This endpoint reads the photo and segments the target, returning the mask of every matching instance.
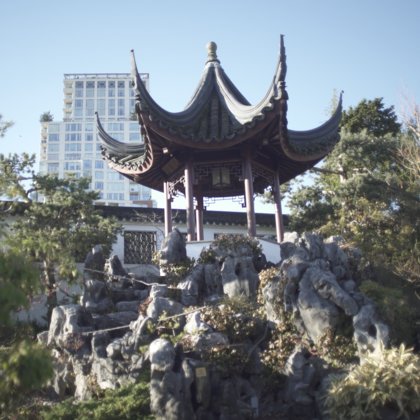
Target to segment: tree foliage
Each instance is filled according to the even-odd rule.
[[[0,248],[0,412],[16,403],[19,398],[27,392],[42,386],[52,376],[52,363],[47,350],[27,340],[14,340],[6,343],[5,339],[14,323],[10,313],[30,304],[28,297],[39,291],[39,274],[33,265],[20,253]],[[2,165],[1,174],[0,195],[11,194],[12,190],[8,188],[5,178],[11,176]],[[11,167],[19,166],[16,159],[12,159]]]
[[[54,305],[56,281],[56,271],[62,279],[71,280],[77,278],[76,262],[82,261],[95,244],[101,244],[105,252],[109,253],[118,233],[121,228],[115,219],[103,217],[94,206],[94,201],[99,197],[97,192],[88,190],[89,180],[85,178],[77,179],[71,176],[61,180],[56,176],[36,174],[33,168],[36,156],[14,154],[8,156],[0,155],[0,192],[12,202],[12,206],[18,206],[23,213],[13,225],[7,239],[8,246],[20,252],[30,261],[41,263],[43,283],[51,299],[51,305]]]
[[[338,234],[358,244],[369,258],[394,269],[412,280],[419,281],[420,263],[420,224],[418,216],[420,212],[419,157],[419,146],[414,136],[400,130],[393,108],[384,108],[381,98],[373,101],[363,100],[357,107],[346,112],[342,122],[341,140],[320,168],[315,168],[315,182],[311,185],[301,185],[292,196],[290,202],[292,228],[298,230],[316,230],[327,235]]]
[[[389,134],[397,135],[401,129],[401,125],[398,121],[393,106],[386,108],[383,103],[383,98],[376,98],[372,100],[363,99],[355,108],[349,107],[348,111],[343,111],[341,126],[351,133],[359,133],[364,130],[376,137],[380,137]]]
[[[12,248],[19,249],[31,260],[41,262],[43,274],[44,284],[49,291],[53,291],[56,282],[55,271],[63,278],[71,280],[77,277],[76,261],[82,262],[87,254],[95,244],[101,244],[105,252],[109,254],[113,243],[120,228],[119,224],[112,218],[104,218],[94,207],[93,201],[99,197],[97,192],[88,190],[89,180],[85,178],[81,179],[72,178],[60,179],[54,176],[44,175],[35,175],[29,188],[23,196],[30,200],[21,217],[14,224],[8,242]],[[31,200],[28,191],[42,197],[42,202]]]
[[[50,111],[45,111],[47,112],[42,113],[40,117],[40,122],[52,122],[54,118]]]
[[[13,124],[13,122],[11,121],[3,121],[3,117],[0,113],[0,138],[4,137],[5,134],[9,127],[10,128]]]

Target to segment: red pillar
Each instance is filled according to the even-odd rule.
[[[186,201],[187,235],[187,241],[195,241],[195,227],[194,218],[193,185],[193,169],[192,160],[190,160],[186,163],[184,172],[185,178],[184,184]]]
[[[279,175],[278,170],[274,176],[274,183],[273,188],[275,207],[275,218],[276,228],[277,242],[279,243],[283,241],[284,237],[284,229],[282,213],[281,201],[280,186],[279,179]]]
[[[256,237],[256,224],[254,204],[254,193],[253,186],[252,167],[251,162],[250,151],[248,150],[245,156],[243,168],[244,170],[244,183],[245,197],[247,218],[248,234],[251,237]]]
[[[197,236],[197,240],[200,241],[204,240],[203,218],[203,212],[204,208],[203,203],[203,197],[201,194],[197,194],[196,197],[197,202],[196,211],[196,224]]]
[[[169,235],[169,234],[172,230],[172,217],[171,204],[172,198],[169,189],[169,182],[164,182],[164,218],[165,232],[165,236]]]

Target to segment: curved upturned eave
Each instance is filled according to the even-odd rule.
[[[105,130],[102,125],[99,118],[98,114],[96,112],[97,125],[98,129],[98,133],[101,140],[102,146],[114,156],[125,157],[128,155],[136,155],[140,156],[146,154],[146,147],[144,143],[127,143],[119,141],[110,136]]]
[[[339,126],[341,121],[342,109],[342,92],[337,107],[331,118],[319,127],[309,130],[303,131],[287,130],[287,138],[281,138],[280,140],[283,150],[287,157],[296,161],[307,162],[321,159],[327,155],[333,148],[340,138],[339,131]]]
[[[227,107],[237,120],[244,124],[250,122],[255,118],[261,118],[265,112],[273,109],[274,105],[274,101],[282,99],[288,99],[287,93],[285,87],[285,78],[287,69],[284,42],[284,36],[281,34],[280,45],[280,51],[273,79],[264,97],[257,104],[253,105],[239,101],[237,92],[239,92],[235,86],[228,77],[220,65],[216,69],[217,88],[225,101]]]
[[[100,121],[98,114],[96,114],[98,131],[99,136],[102,144],[101,147],[104,160],[106,160],[109,166],[124,175],[134,175],[148,171],[152,165],[154,159],[153,154],[153,150],[146,136],[144,145],[139,143],[132,144],[121,142],[111,137],[104,129]]]
[[[286,69],[284,46],[282,37],[279,57],[274,77],[266,94],[260,102],[252,106],[236,87],[225,73],[218,60],[209,61],[206,65],[202,76],[195,92],[184,110],[179,112],[169,112],[158,105],[142,83],[133,52],[132,53],[132,71],[134,86],[139,104],[140,110],[162,122],[164,126],[172,127],[179,126],[182,133],[182,127],[191,126],[201,114],[213,92],[216,91],[219,96],[221,102],[238,122],[243,125],[250,123],[256,118],[261,119],[267,111],[273,109],[274,100],[287,99],[287,94],[284,88],[284,80]]]

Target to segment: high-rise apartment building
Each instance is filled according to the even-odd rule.
[[[141,142],[140,129],[138,122],[133,117],[135,100],[133,91],[131,87],[131,75],[123,73],[104,74],[64,74],[64,114],[63,121],[42,121],[41,134],[40,173],[56,174],[61,177],[71,174],[77,177],[87,176],[91,178],[91,188],[101,193],[98,203],[114,205],[152,207],[154,203],[151,198],[151,189],[132,182],[107,166],[101,155],[100,142],[97,132],[95,112],[99,115],[102,124],[114,139],[126,142]],[[148,74],[142,74],[141,78],[148,89],[149,78]]]

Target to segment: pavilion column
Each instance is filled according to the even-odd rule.
[[[195,241],[195,233],[194,210],[193,182],[193,166],[192,161],[193,160],[189,159],[185,166],[184,174],[185,176],[184,186],[185,190],[186,204],[187,241]]]
[[[278,170],[274,176],[274,183],[273,188],[275,207],[275,216],[276,230],[277,242],[280,243],[284,240],[284,230],[282,210],[281,203],[281,197],[280,188],[279,175]]]
[[[201,194],[197,194],[196,197],[197,202],[196,211],[196,223],[197,237],[197,241],[200,241],[204,240],[203,218],[203,212],[204,208],[203,201],[203,197]]]
[[[169,234],[172,230],[172,212],[171,205],[172,199],[171,194],[169,188],[169,182],[164,182],[164,218],[165,232],[165,236],[168,236]]]
[[[253,238],[256,237],[256,224],[254,204],[254,198],[253,181],[251,159],[250,152],[248,149],[244,161],[243,169],[244,173],[244,184],[245,198],[247,217],[248,235]]]

